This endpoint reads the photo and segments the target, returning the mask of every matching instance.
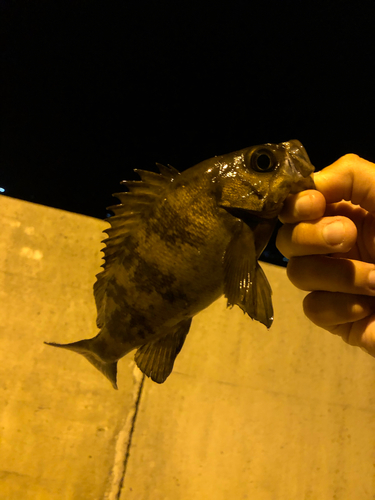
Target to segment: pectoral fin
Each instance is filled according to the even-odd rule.
[[[263,323],[268,329],[271,325],[273,320],[273,312],[271,296],[272,292],[267,279],[262,269],[256,259],[256,248],[253,231],[244,223],[241,230],[235,234],[229,244],[224,257],[224,293],[228,301],[228,306],[233,305],[237,305],[252,318]]]
[[[163,383],[172,371],[175,360],[183,345],[191,324],[191,318],[180,323],[174,332],[156,340],[148,343],[140,347],[135,354],[135,361],[140,370],[157,383]]]
[[[273,308],[271,296],[272,296],[272,291],[268,281],[263,270],[257,262],[255,277],[255,290],[253,299],[255,303],[254,307],[255,311],[255,314],[253,318],[265,325],[268,329],[271,327],[273,320]]]

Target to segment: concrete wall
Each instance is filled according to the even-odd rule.
[[[63,500],[116,499],[152,500],[305,499],[366,500],[375,499],[375,359],[314,327],[304,318],[301,308],[303,294],[288,284],[284,269],[263,265],[274,292],[275,321],[270,331],[247,317],[237,307],[227,311],[222,298],[195,318],[184,347],[176,362],[173,374],[160,386],[143,377],[134,366],[132,353],[119,362],[119,391],[114,391],[107,380],[79,355],[43,345],[44,340],[66,342],[92,336],[96,333],[92,286],[100,265],[101,231],[107,226],[103,221],[0,196],[1,235],[0,240],[0,500]]]

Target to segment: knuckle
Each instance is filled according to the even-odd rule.
[[[347,153],[341,157],[342,162],[349,164],[356,162],[361,159],[360,158],[359,155],[352,153]]]
[[[341,168],[349,168],[354,164],[361,160],[361,159],[357,154],[351,153],[347,153],[339,158],[335,163],[335,164]]]

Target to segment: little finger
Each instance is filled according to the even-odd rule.
[[[317,290],[321,291],[338,292],[359,295],[375,296],[375,265],[365,262],[335,257],[319,256],[311,256],[297,257],[290,260],[287,267],[287,275],[291,282],[298,288],[308,291],[313,291]]]

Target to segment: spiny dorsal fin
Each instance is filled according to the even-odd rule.
[[[135,361],[140,370],[157,383],[163,383],[172,371],[175,360],[183,345],[191,324],[192,318],[183,321],[177,325],[177,329],[172,333],[152,342],[147,343],[138,349],[135,355]]]
[[[129,233],[137,229],[141,221],[148,217],[155,201],[161,197],[174,179],[180,174],[177,170],[169,165],[167,167],[157,163],[160,174],[143,170],[136,169],[134,170],[140,177],[141,181],[122,181],[121,184],[125,184],[129,191],[112,195],[120,200],[119,204],[107,208],[115,214],[106,220],[110,223],[110,227],[104,231],[109,236],[102,242],[106,244],[102,250],[104,254],[104,259],[103,270],[96,276],[97,280],[94,286],[94,294],[98,313],[97,324],[99,328],[103,326],[105,302],[105,295],[107,283],[106,277],[111,266],[116,260],[124,247],[124,242]]]
[[[165,166],[159,163],[156,163],[157,166],[159,170],[163,177],[168,179],[171,181],[173,181],[176,176],[179,175],[179,171],[170,165]]]

